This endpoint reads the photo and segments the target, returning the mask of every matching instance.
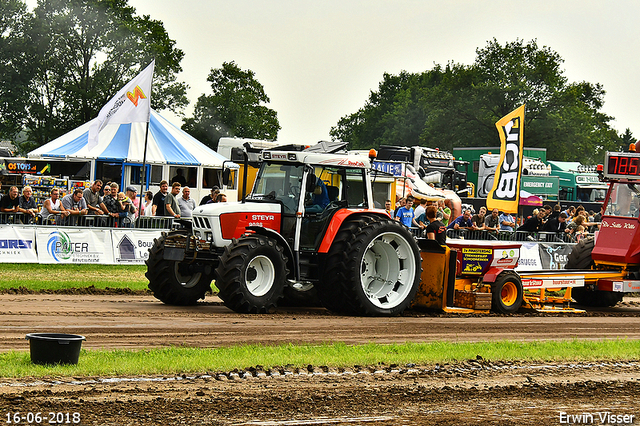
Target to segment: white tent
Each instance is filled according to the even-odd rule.
[[[107,123],[100,131],[97,145],[89,148],[89,130],[95,119],[28,153],[28,157],[50,162],[79,161],[87,161],[90,169],[90,181],[97,178],[117,180],[119,176],[121,186],[139,185],[140,166],[143,162],[145,144],[146,122],[125,124]],[[238,169],[240,167],[200,142],[156,112],[152,108],[149,125],[146,159],[148,173],[146,181],[149,189],[154,192],[158,190],[160,179],[171,180],[179,167],[188,171],[188,179],[191,190],[191,197],[197,201],[202,194],[208,193],[213,185],[222,186],[222,168]],[[234,183],[231,187],[224,187],[225,193],[233,198],[237,190]],[[149,167],[159,170],[160,174],[149,172]],[[106,167],[110,171],[105,173]]]
[[[89,150],[88,143],[89,128],[95,119],[30,152],[27,157],[43,159],[68,159],[113,161],[129,163],[142,163],[144,154],[146,123],[114,124],[107,124],[100,132],[98,145]],[[223,163],[227,159],[203,144],[164,118],[155,111],[151,109],[146,160],[147,164],[159,164],[201,166],[221,168]]]

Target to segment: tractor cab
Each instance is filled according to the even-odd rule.
[[[244,199],[248,203],[276,203],[281,205],[281,221],[279,231],[294,251],[317,251],[333,215],[338,211],[345,208],[367,209],[373,207],[371,188],[368,184],[370,166],[360,157],[354,159],[344,154],[289,152],[268,150],[262,152],[262,162],[251,193]]]

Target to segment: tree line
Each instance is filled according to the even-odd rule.
[[[564,60],[547,46],[540,47],[535,40],[500,43],[493,38],[485,47],[477,49],[474,64],[466,65],[450,62],[419,73],[402,72],[397,75],[385,73],[378,87],[359,110],[340,119],[330,132],[332,139],[349,142],[349,149],[377,148],[381,145],[419,145],[447,150],[465,146],[497,146],[498,138],[494,122],[525,102],[525,146],[547,148],[547,158],[593,163],[601,161],[604,151],[618,149],[634,140],[629,129],[619,136],[609,123],[614,119],[602,112],[605,92],[600,83],[569,82],[561,67]],[[156,60],[151,106],[159,111],[170,110],[182,116],[188,101],[186,94],[187,84],[177,80],[184,53],[169,36],[162,23],[146,15],[138,16],[127,0],[40,0],[31,12],[22,0],[3,0],[0,4],[0,138],[13,140],[23,154],[44,144],[94,118],[105,103],[129,80],[142,70],[152,59]],[[219,137],[230,136],[275,140],[280,128],[276,112],[268,107],[269,98],[252,70],[244,70],[234,62],[224,62],[220,68],[212,68],[207,78],[212,91],[198,97],[192,117],[184,118],[183,129],[215,150]]]
[[[562,161],[580,161],[587,164],[602,162],[605,150],[618,150],[634,140],[629,129],[619,136],[609,123],[614,119],[602,112],[605,92],[601,85],[587,82],[569,82],[561,68],[563,61],[559,54],[546,46],[540,47],[535,40],[527,42],[519,40],[502,45],[494,38],[485,47],[477,49],[474,64],[466,65],[451,62],[420,73],[401,72],[397,75],[385,74],[377,90],[371,92],[364,106],[354,113],[341,118],[331,130],[332,139],[348,141],[352,148],[368,148],[383,145],[426,146],[450,151],[454,147],[484,147],[500,145],[495,123],[501,118],[521,105],[526,103],[524,137],[525,147],[547,148],[547,158]]]

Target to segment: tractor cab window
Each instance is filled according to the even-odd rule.
[[[615,183],[612,189],[611,196],[605,212],[606,215],[613,216],[634,217],[638,217],[640,210],[640,188],[634,184]]]
[[[365,173],[363,169],[346,169],[345,172],[346,176],[345,180],[347,199],[349,207],[367,207],[368,203],[365,182]]]
[[[284,209],[284,213],[295,214],[298,204],[300,198],[302,178],[304,170],[302,165],[296,165],[272,163],[264,163],[259,171],[255,182],[253,191],[247,199],[262,200],[273,200],[282,202]]]

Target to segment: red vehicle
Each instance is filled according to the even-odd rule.
[[[382,316],[399,314],[408,307],[418,290],[421,264],[417,243],[407,228],[390,217],[383,209],[375,208],[372,189],[375,173],[368,158],[340,153],[320,153],[306,149],[285,151],[281,147],[262,151],[259,170],[251,193],[240,202],[216,203],[197,207],[193,212],[193,221],[184,223],[187,228],[170,232],[155,241],[147,261],[149,287],[157,298],[167,304],[189,305],[204,297],[214,279],[220,297],[228,308],[241,313],[264,313],[281,304],[320,303],[332,311],[345,314]]]
[[[630,152],[606,153],[605,164],[598,171],[602,181],[610,183],[603,206],[602,224],[595,238],[590,238],[579,242],[568,257],[567,269],[588,269],[602,271],[617,271],[622,275],[618,278],[604,278],[573,291],[573,296],[578,303],[588,306],[611,306],[622,300],[624,292],[640,292],[640,219],[640,153]]]

